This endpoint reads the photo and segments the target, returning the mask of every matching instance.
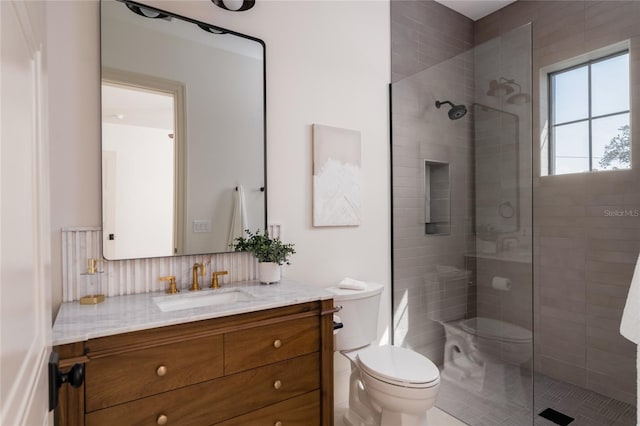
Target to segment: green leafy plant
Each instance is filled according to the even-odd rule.
[[[619,168],[614,165],[617,162],[620,168],[631,168],[631,132],[629,124],[619,128],[620,133],[611,140],[605,147],[604,155],[599,162],[600,166],[605,168],[611,166],[613,170],[617,170]]]
[[[273,262],[281,265],[285,263],[290,265],[289,257],[295,253],[294,244],[285,244],[278,238],[270,238],[266,230],[262,234],[258,231],[252,233],[248,229],[244,231],[248,237],[237,237],[232,245],[235,251],[241,251],[250,252],[255,255],[259,262]]]

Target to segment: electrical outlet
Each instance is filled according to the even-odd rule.
[[[192,222],[193,228],[193,232],[196,233],[207,233],[211,232],[211,221],[207,220],[195,220]]]
[[[268,226],[269,237],[274,238],[278,238],[282,239],[282,225],[279,223],[270,223]]]

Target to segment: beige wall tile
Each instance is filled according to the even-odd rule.
[[[565,381],[572,384],[583,387],[587,387],[587,378],[586,371],[583,367],[578,367],[570,363],[560,361],[551,357],[539,355],[538,360],[539,358],[540,371],[544,374],[562,381]]]
[[[406,79],[407,90],[402,95],[402,116],[394,115],[394,123],[400,123],[394,142],[394,175],[397,180],[398,194],[394,193],[398,235],[393,254],[405,260],[397,263],[404,271],[396,271],[396,286],[408,288],[424,286],[425,265],[454,264],[464,266],[460,254],[473,245],[473,240],[464,235],[472,230],[475,215],[492,206],[492,175],[481,171],[477,176],[457,168],[474,166],[474,150],[469,147],[471,136],[481,141],[487,129],[477,128],[476,133],[467,125],[430,119],[428,107],[436,98],[447,95],[462,99],[482,95],[485,89],[473,85],[472,73],[478,83],[488,84],[504,57],[492,57],[496,50],[494,38],[528,22],[532,22],[533,49],[532,92],[534,154],[533,169],[523,169],[523,173],[534,174],[534,203],[535,263],[523,272],[490,262],[477,262],[477,292],[472,292],[478,315],[506,318],[513,322],[527,324],[526,306],[531,297],[516,290],[496,293],[489,285],[492,276],[508,274],[525,289],[530,285],[530,269],[535,269],[534,301],[537,347],[536,368],[548,375],[616,397],[632,399],[633,390],[614,386],[622,372],[635,368],[628,356],[629,346],[617,334],[622,307],[635,258],[640,247],[640,218],[609,216],[606,211],[640,209],[640,154],[633,157],[634,171],[539,177],[540,157],[538,124],[547,120],[539,115],[539,68],[624,39],[632,39],[632,109],[640,108],[640,27],[640,1],[534,1],[520,0],[475,23],[471,40],[483,56],[476,58],[475,69],[470,68],[471,61],[461,57],[444,66],[435,66],[469,48],[468,22],[458,16],[445,13],[433,2],[392,1],[392,56],[394,81],[427,69],[413,80]],[[419,228],[420,200],[411,189],[421,185],[421,173],[415,159],[420,158],[457,160],[454,180],[465,192],[457,193],[454,211],[455,224],[452,236],[428,241],[420,235],[410,234]],[[437,357],[443,342],[426,343],[424,335],[410,334],[413,344],[425,345]],[[436,309],[438,304],[420,292],[421,303],[414,302],[413,309]],[[617,356],[615,371],[601,365],[608,355]],[[488,150],[476,159],[487,164],[493,161]],[[640,115],[634,114],[632,121],[634,128],[640,128]],[[634,152],[640,152],[640,138],[634,138]],[[411,318],[423,320],[425,315],[417,313]],[[457,28],[455,37],[448,31]],[[425,102],[430,93],[435,99]]]
[[[601,394],[609,396],[613,398],[629,404],[636,404],[633,376],[632,374],[628,374],[626,380],[620,381],[620,379],[607,374],[603,374],[587,370],[587,388],[591,389]]]

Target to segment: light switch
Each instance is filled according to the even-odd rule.
[[[195,220],[192,222],[193,228],[193,232],[196,233],[207,233],[211,232],[211,221],[209,220]]]

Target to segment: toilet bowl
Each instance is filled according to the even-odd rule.
[[[530,361],[532,352],[532,331],[506,321],[483,317],[466,318],[470,274],[472,272],[445,265],[437,265],[434,271],[424,275],[425,284],[434,298],[434,308],[429,317],[443,326],[445,333],[444,362],[441,374],[443,379],[459,382],[466,382],[465,385],[479,390],[483,389],[485,376],[489,366],[493,372],[500,374],[500,369],[504,366],[519,366]],[[459,297],[449,297],[452,293]]]
[[[438,368],[427,358],[409,349],[387,345],[383,346],[370,345],[375,340],[380,297],[383,287],[369,282],[365,290],[349,290],[333,287],[326,289],[334,295],[335,304],[343,307],[339,314],[343,327],[335,336],[335,349],[350,360],[351,370],[349,392],[349,408],[344,417],[344,422],[350,426],[423,426],[427,424],[427,411],[434,405],[439,388],[440,376]]]
[[[361,379],[374,407],[381,412],[381,425],[427,425],[427,409],[434,405],[438,392],[440,380],[438,368],[426,357],[405,348],[390,346],[368,348],[358,354]]]
[[[494,319],[481,317],[442,323],[445,330],[444,368],[442,373],[443,377],[460,381],[476,380],[478,389],[482,389],[486,369],[488,364],[503,365],[503,364],[520,365],[530,360],[532,349],[532,332],[514,324]]]

